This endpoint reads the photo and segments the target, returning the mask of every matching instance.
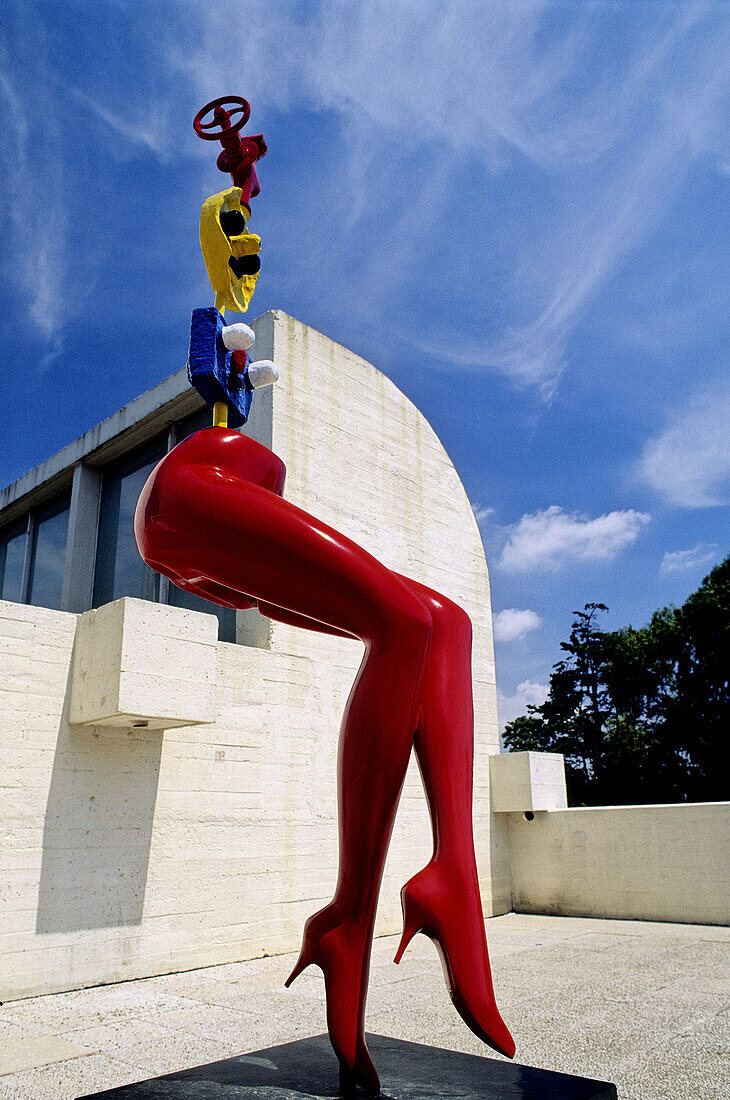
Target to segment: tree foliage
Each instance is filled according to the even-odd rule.
[[[608,609],[602,604],[587,604],[574,618],[569,639],[560,645],[566,656],[553,667],[547,700],[507,725],[503,738],[509,751],[537,750],[559,752],[565,755],[570,804],[575,805],[630,804],[728,799],[730,751],[730,556],[713,570],[680,608],[658,609],[645,627],[602,631],[598,616]]]

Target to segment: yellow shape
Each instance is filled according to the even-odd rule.
[[[213,425],[215,426],[228,427],[228,410],[225,402],[215,401],[213,408]]]
[[[238,312],[246,312],[254,290],[259,274],[245,274],[239,278],[228,262],[233,258],[259,254],[261,244],[260,237],[247,231],[250,210],[246,204],[241,204],[241,188],[232,187],[209,197],[202,206],[200,220],[200,244],[209,279],[216,296],[216,305]],[[230,211],[237,211],[243,216],[245,224],[244,232],[229,237],[225,234],[220,221],[221,214]]]

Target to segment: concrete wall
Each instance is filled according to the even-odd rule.
[[[518,813],[498,815],[508,819],[514,909],[519,912],[715,924],[730,924],[730,802],[553,810],[535,813],[533,821]]]
[[[465,607],[474,627],[473,676],[475,715],[475,831],[484,905],[488,914],[508,912],[512,904],[505,825],[490,816],[489,755],[500,752],[489,579],[480,534],[459,476],[432,428],[408,399],[377,368],[321,334],[277,310],[261,317],[257,324],[256,357],[273,358],[282,371],[281,381],[273,388],[272,447],[287,464],[287,497],[350,537],[394,569],[435,588]],[[271,624],[271,648],[311,658],[322,669],[336,670],[338,688],[345,696],[359,663],[360,646],[308,634],[275,623]],[[400,818],[424,814],[420,784],[416,779],[404,791]],[[398,895],[384,897],[383,908],[390,928],[401,924]],[[396,844],[404,826],[396,824]]]
[[[69,724],[72,658],[78,615],[0,602],[0,1000],[291,950],[299,946],[303,920],[329,898],[335,883],[337,850],[335,777],[338,724],[363,651],[360,643],[314,635],[265,621],[246,632],[260,647],[216,644],[216,719],[208,724],[161,730]],[[465,606],[475,625],[476,809],[478,855],[487,913],[510,908],[506,825],[490,831],[488,753],[499,750],[487,571],[477,527],[455,470],[430,427],[410,402],[375,367],[280,312],[257,321],[257,356],[276,359],[283,379],[260,404],[276,449],[288,466],[287,497],[353,537],[391,566],[435,586]],[[386,873],[378,932],[400,929],[399,887],[430,855],[430,828],[417,771],[410,769]],[[178,617],[196,614],[160,606],[154,673],[164,677],[166,661],[179,661],[184,650]],[[137,660],[124,640],[128,668]],[[137,714],[129,699],[116,709]]]

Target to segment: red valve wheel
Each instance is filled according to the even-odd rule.
[[[199,137],[205,140],[219,140],[236,133],[245,125],[250,115],[250,105],[246,100],[240,97],[230,96],[216,99],[210,102],[197,113],[193,121],[194,130]],[[230,122],[230,116],[241,113],[241,118],[236,122],[227,126],[224,121]],[[213,110],[215,116],[212,121],[205,123],[201,120]],[[203,131],[214,129],[214,127],[222,127],[216,131],[209,133]]]

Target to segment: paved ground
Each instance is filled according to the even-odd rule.
[[[621,1100],[729,1100],[730,1088],[730,928],[510,915],[487,921],[499,1005],[517,1041],[519,1062],[616,1082]],[[321,972],[312,967],[287,992],[282,985],[295,957],[277,957],[9,1003],[0,1012],[0,1100],[61,1100],[325,1031]],[[417,936],[398,969],[391,962],[398,940],[384,937],[375,942],[367,1021],[369,1031],[479,1054],[485,1050],[462,1023],[449,1002],[434,947],[422,936]]]

